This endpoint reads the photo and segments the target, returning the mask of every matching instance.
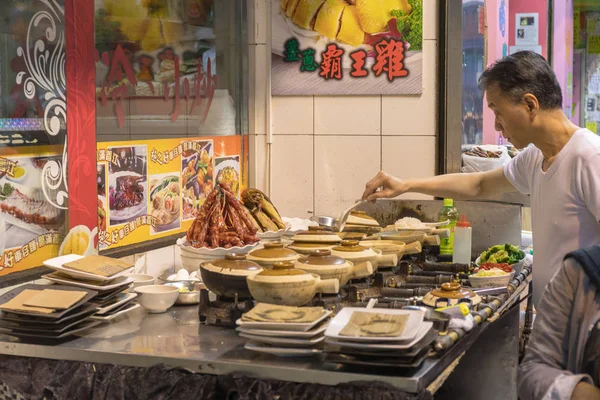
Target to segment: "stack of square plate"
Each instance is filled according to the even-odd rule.
[[[0,296],[0,305],[6,306],[11,300],[16,299],[26,290],[42,293],[46,288],[54,291],[75,292],[85,292],[82,298],[65,309],[53,309],[43,313],[26,307],[20,307],[10,310],[4,309],[0,315],[0,333],[20,338],[55,339],[62,339],[95,326],[101,323],[89,319],[97,310],[98,306],[90,302],[98,292],[89,289],[58,285],[48,285],[27,284],[18,287]]]
[[[437,336],[437,332],[433,328],[433,323],[425,321],[422,311],[411,310],[348,308],[344,308],[331,321],[325,333],[326,343],[327,361],[344,364],[374,367],[418,368],[428,356],[431,345]],[[365,313],[360,315],[352,316],[356,313]],[[361,321],[366,324],[361,325]]]
[[[244,347],[249,350],[271,354],[281,357],[303,357],[316,355],[322,353],[322,346],[325,339],[323,335],[326,329],[331,311],[326,310],[319,307],[293,307],[279,306],[261,303],[237,321],[239,335],[250,340]],[[253,319],[258,314],[260,321]],[[311,317],[301,317],[305,315]]]
[[[139,305],[131,303],[138,295],[134,293],[125,293],[133,285],[133,279],[124,275],[132,271],[129,269],[109,277],[97,275],[66,268],[62,265],[82,258],[82,256],[76,255],[68,255],[47,260],[44,265],[56,271],[41,277],[44,278],[56,284],[66,285],[74,287],[90,289],[98,292],[98,294],[92,301],[98,304],[99,308],[97,315],[92,319],[104,322],[109,322],[116,318],[125,314],[139,307]]]

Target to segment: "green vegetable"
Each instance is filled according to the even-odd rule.
[[[2,196],[6,198],[7,197],[8,197],[13,193],[14,189],[15,188],[11,185],[7,183],[8,184],[5,184],[3,189],[2,190]]]
[[[392,10],[391,15],[397,19],[397,26],[399,31],[402,35],[403,39],[410,44],[410,50],[422,50],[422,25],[423,21],[422,4],[422,0],[408,0],[408,2],[411,7],[411,12],[407,15],[401,10]]]
[[[493,246],[486,251],[482,252],[480,256],[480,263],[507,263],[511,265],[515,264],[522,260],[525,256],[524,252],[520,250],[518,246],[507,244],[502,245],[497,245]]]

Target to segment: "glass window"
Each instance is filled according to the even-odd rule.
[[[218,182],[227,182],[238,197],[247,178],[247,149],[241,136],[248,132],[247,37],[245,1],[225,0],[95,0],[96,88],[98,225],[99,249],[111,249],[157,239],[182,237],[192,224],[207,196]]]
[[[463,1],[462,26],[462,43],[463,53],[462,78],[463,82],[462,93],[462,143],[468,145],[475,145],[482,144],[483,138],[483,92],[478,88],[477,81],[484,69],[485,47],[484,1]]]
[[[242,134],[247,131],[247,73],[242,68],[246,53],[239,49],[247,49],[244,2],[204,0],[95,0],[95,26],[96,48],[100,56],[96,66],[97,115],[97,137],[99,142],[176,137],[217,136]]]

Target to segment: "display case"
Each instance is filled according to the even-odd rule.
[[[6,23],[0,29],[0,251],[0,276],[31,270],[53,256],[72,253],[118,252],[124,254],[171,244],[185,232],[195,217],[207,193],[219,182],[226,182],[239,194],[248,181],[248,99],[247,44],[246,2],[203,0],[28,0],[6,2],[0,13]]]

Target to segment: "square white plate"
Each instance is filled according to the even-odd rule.
[[[113,314],[106,315],[104,316],[98,315],[94,315],[90,317],[90,319],[98,321],[107,322],[109,322],[120,316],[124,315],[140,307],[140,305],[136,303],[132,304],[124,309]]]
[[[245,349],[258,352],[270,354],[280,357],[304,357],[313,356],[321,354],[324,351],[320,349],[300,348],[283,348],[275,347],[268,345],[260,343],[251,342],[247,342],[244,347]]]
[[[78,271],[72,269],[64,268],[64,264],[84,258],[84,256],[73,254],[57,257],[44,261],[43,265],[54,270],[59,271],[74,278],[103,282],[110,281],[129,273],[133,270],[134,266],[110,277],[105,277],[84,272]]]
[[[394,342],[410,340],[414,338],[419,330],[419,328],[423,321],[424,313],[420,311],[412,310],[390,309],[382,309],[374,308],[370,309],[364,308],[348,307],[342,309],[331,321],[325,333],[325,336],[345,341],[362,342]],[[351,317],[354,312],[362,312],[374,314],[404,315],[408,316],[403,332],[399,336],[387,337],[353,337],[340,335],[340,333],[348,323]]]
[[[326,309],[323,316],[313,322],[309,323],[287,323],[265,322],[250,322],[242,321],[242,319],[238,319],[235,323],[239,326],[250,329],[272,330],[285,331],[303,331],[305,332],[311,330],[315,326],[330,316],[332,312]]]
[[[96,314],[102,315],[108,313],[112,310],[117,308],[122,305],[131,301],[137,297],[137,293],[122,293],[118,295],[118,300],[114,303],[107,306],[103,308],[99,308],[98,312]]]
[[[334,339],[329,337],[325,340],[327,344],[335,345],[347,348],[350,348],[366,350],[405,350],[411,348],[424,338],[433,327],[433,323],[425,321],[421,324],[418,332],[414,339],[406,342],[380,343],[351,342]]]
[[[278,345],[282,347],[311,347],[326,340],[324,336],[319,336],[313,339],[310,338],[306,339],[296,339],[276,337],[272,337],[253,335],[244,333],[240,333],[239,336],[252,340],[256,342],[269,344],[274,345]]]
[[[98,285],[88,284],[80,281],[68,279],[61,277],[55,277],[54,273],[41,276],[50,281],[67,285],[86,288],[100,292],[105,292],[123,286],[124,291],[126,286],[133,282],[132,278],[125,276],[121,276],[115,279],[111,284],[105,285]]]
[[[288,331],[268,330],[252,329],[241,327],[236,328],[237,331],[243,333],[259,336],[276,337],[303,338],[310,338],[322,333],[327,329],[327,324],[324,324],[308,331]]]

